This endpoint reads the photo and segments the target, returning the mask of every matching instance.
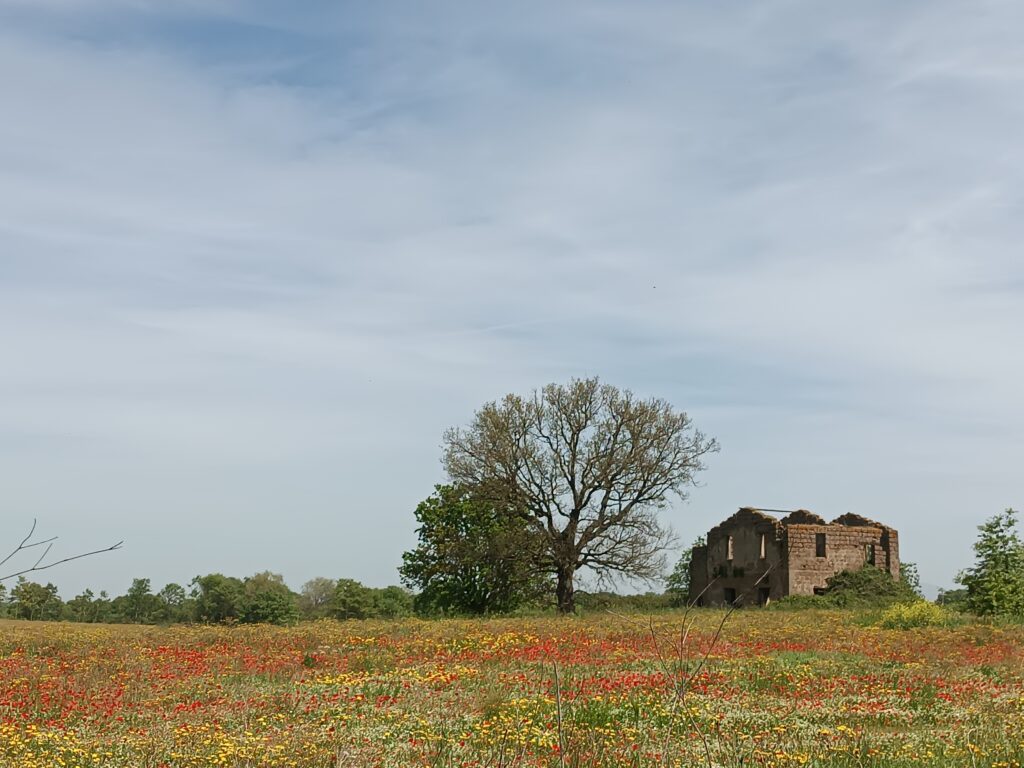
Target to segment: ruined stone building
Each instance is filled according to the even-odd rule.
[[[845,514],[828,523],[822,518],[806,510],[791,511],[779,520],[761,510],[745,507],[708,532],[706,545],[693,548],[690,570],[691,597],[703,605],[731,604],[739,598],[741,604],[764,604],[788,595],[812,595],[824,588],[828,578],[844,570],[855,570],[867,565],[885,570],[895,579],[899,578],[898,534],[893,528],[854,514]]]

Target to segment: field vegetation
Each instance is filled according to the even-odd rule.
[[[939,626],[916,627],[916,618],[865,610],[736,611],[704,610],[656,615],[595,613],[585,617],[314,622],[290,626],[125,626],[6,621],[0,634],[0,765],[22,768],[108,766],[115,768],[199,768],[205,766],[690,766],[984,766],[1006,768],[1024,766],[1024,626],[944,614]]]

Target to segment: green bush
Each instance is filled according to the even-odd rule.
[[[979,527],[980,535],[973,546],[976,557],[975,565],[959,574],[956,580],[967,589],[966,602],[968,609],[979,615],[1024,617],[1024,543],[1016,529],[1018,512],[1008,508],[1004,513],[992,517]]]
[[[898,603],[912,603],[920,599],[912,587],[905,581],[893,579],[888,572],[872,566],[867,566],[854,571],[843,571],[828,579],[826,588],[822,597],[833,607],[873,607],[882,608]]]
[[[889,629],[909,629],[919,627],[946,626],[953,622],[953,616],[939,605],[921,600],[910,603],[896,603],[887,608],[878,623],[881,627]]]
[[[823,609],[833,607],[831,604],[825,601],[823,597],[814,595],[789,595],[771,602],[766,607],[770,610],[794,610]]]

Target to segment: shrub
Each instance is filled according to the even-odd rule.
[[[973,547],[976,555],[975,565],[958,575],[956,580],[967,589],[966,604],[971,611],[980,615],[1024,616],[1024,543],[1016,529],[1018,512],[1008,508],[1004,513],[992,517],[979,527],[980,534]]]
[[[771,602],[767,605],[767,609],[772,610],[796,610],[819,609],[826,609],[833,606],[822,597],[814,595],[789,595]]]
[[[939,605],[921,600],[910,603],[896,603],[887,608],[878,623],[881,627],[889,629],[907,629],[919,627],[940,626],[945,626],[952,622],[952,617],[950,613]]]
[[[904,581],[893,579],[888,572],[872,566],[866,566],[858,570],[842,572],[828,579],[823,598],[833,607],[885,607],[898,603],[912,603],[920,599],[913,587]]]

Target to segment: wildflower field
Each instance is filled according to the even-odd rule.
[[[867,613],[740,611],[731,615],[716,638],[724,613],[701,609],[687,633],[682,614],[533,619],[314,623],[293,627],[149,627],[0,622],[0,765],[21,768],[107,766],[197,768],[201,766],[950,766],[1024,766],[1024,627],[974,623],[910,630],[880,629]]]

